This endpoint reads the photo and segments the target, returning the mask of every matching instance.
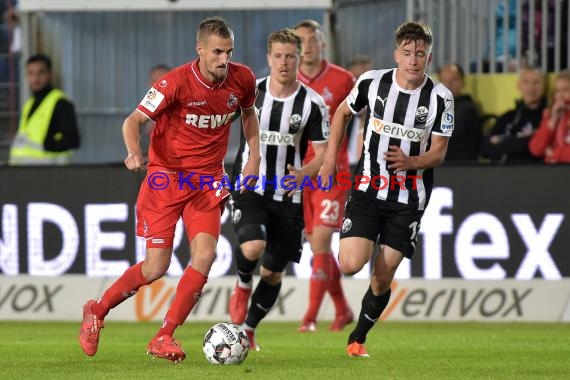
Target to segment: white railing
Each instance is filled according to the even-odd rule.
[[[434,61],[435,67],[447,62],[458,62],[468,70],[474,72],[504,72],[515,71],[522,66],[538,66],[544,71],[559,71],[567,67],[570,57],[570,32],[568,28],[570,13],[567,0],[407,0],[407,16],[409,20],[423,21],[432,27],[435,40]]]

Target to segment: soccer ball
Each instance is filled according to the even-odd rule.
[[[205,335],[203,342],[203,350],[207,360],[213,364],[223,364],[227,365],[240,364],[246,359],[249,351],[249,340],[245,331],[238,325],[231,323],[218,323],[210,328]]]

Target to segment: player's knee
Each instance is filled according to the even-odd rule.
[[[348,275],[353,275],[360,271],[363,268],[364,264],[360,262],[353,257],[346,255],[339,255],[339,268],[343,274]]]
[[[145,267],[143,264],[142,270],[142,274],[145,279],[149,282],[152,282],[157,280],[164,276],[169,266],[165,266],[149,265]]]
[[[259,258],[264,251],[266,247],[266,242],[262,240],[255,240],[249,241],[244,243],[240,245],[243,255],[249,260],[255,260]]]
[[[272,285],[275,285],[282,281],[283,272],[274,272],[262,266],[260,269],[260,275],[263,280],[268,283]]]
[[[192,267],[197,270],[203,273],[207,273],[213,264],[217,256],[216,250],[212,247],[208,247],[192,253]]]

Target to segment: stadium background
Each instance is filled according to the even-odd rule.
[[[194,57],[195,24],[213,13],[227,18],[236,31],[235,60],[249,64],[259,76],[265,74],[265,40],[269,32],[309,17],[324,23],[328,31],[329,58],[344,66],[355,54],[370,54],[378,66],[392,66],[392,36],[393,29],[404,19],[422,19],[433,25],[436,42],[432,69],[447,61],[459,61],[466,67],[483,59],[483,43],[493,31],[495,1],[287,1],[289,9],[277,4],[256,5],[255,1],[209,1],[210,9],[191,1],[138,1],[136,11],[130,1],[50,1],[20,0],[23,40],[22,57],[39,50],[53,56],[57,83],[75,101],[84,142],[73,166],[64,168],[0,168],[0,319],[36,319],[79,320],[77,311],[87,294],[94,296],[127,267],[143,257],[143,247],[134,235],[134,202],[142,177],[128,172],[121,165],[125,153],[119,127],[146,91],[146,77],[150,67],[160,62],[175,66]],[[570,321],[569,205],[567,195],[570,167],[525,166],[521,167],[445,166],[436,170],[436,189],[422,227],[421,240],[416,258],[398,270],[398,290],[407,289],[409,304],[399,300],[390,318],[409,320],[465,320]],[[182,233],[177,235],[175,255],[168,277],[149,292],[141,292],[115,317],[126,320],[159,319],[165,304],[152,304],[154,298],[167,299],[188,257],[187,243]],[[197,318],[218,320],[228,315],[223,304],[234,282],[231,248],[235,242],[225,214],[217,261],[207,290],[217,301],[195,312]],[[467,87],[489,113],[500,113],[511,106],[516,96],[516,73],[469,74]],[[269,317],[276,320],[299,320],[305,304],[310,255],[306,254],[301,265],[289,268],[281,302]],[[9,138],[14,133],[14,109],[2,112],[3,160]],[[366,270],[345,281],[349,293],[362,294],[368,275]],[[234,156],[238,129],[235,125],[227,164]],[[28,95],[25,83],[17,84],[20,102]],[[326,303],[321,314],[332,317],[332,306]],[[144,311],[145,302],[154,305],[152,314]],[[351,302],[354,309],[359,309],[357,296]]]

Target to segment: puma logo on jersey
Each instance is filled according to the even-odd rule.
[[[379,96],[375,97],[382,103],[382,107],[385,107],[385,103],[387,99],[387,97],[383,99]]]
[[[206,115],[186,114],[186,123],[198,128],[207,128],[214,129],[218,127],[223,126],[227,124],[232,121],[235,112],[230,113],[221,115]]]

